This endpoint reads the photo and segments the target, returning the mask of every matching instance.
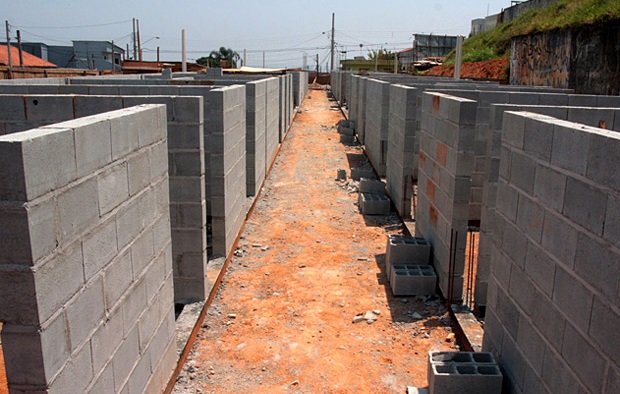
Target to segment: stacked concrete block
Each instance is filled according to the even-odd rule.
[[[503,376],[491,353],[457,352],[429,352],[428,369],[429,394],[477,394],[481,393],[498,394],[502,393],[502,384]]]
[[[411,218],[413,183],[417,178],[417,160],[414,160],[415,154],[415,141],[417,125],[417,100],[418,92],[416,88],[399,85],[390,85],[390,98],[388,132],[388,142],[386,168],[386,174],[388,193],[394,202],[399,215],[404,218]]]
[[[368,179],[375,179],[375,174],[373,169],[368,167],[353,167],[350,171],[350,175],[351,179],[358,181],[359,181],[363,178]]]
[[[166,134],[166,108],[162,105],[145,105],[21,132],[0,136],[0,265],[0,320],[5,323],[1,335],[9,388],[10,392],[129,392],[160,391],[176,366],[172,265],[168,194]],[[163,164],[134,167],[140,161]]]
[[[358,77],[358,89],[357,93],[358,99],[355,113],[356,112],[357,116],[353,119],[356,123],[356,132],[359,140],[361,144],[365,144],[365,140],[366,134],[365,130],[366,128],[366,104],[367,88],[368,78],[362,77]]]
[[[476,291],[475,298],[478,305],[485,305],[491,253],[491,247],[499,171],[501,144],[501,133],[503,121],[503,115],[505,111],[527,111],[550,116],[558,119],[572,121],[595,127],[604,122],[607,128],[620,131],[620,123],[616,125],[614,121],[620,114],[617,108],[585,107],[577,107],[559,106],[577,100],[577,96],[554,94],[539,94],[534,96],[540,102],[558,105],[490,104],[489,114],[488,139],[482,201],[478,267],[476,278]],[[528,149],[549,150],[550,141],[542,135],[537,135],[534,130],[530,130],[532,137],[528,142]],[[596,98],[602,104],[620,106],[620,98],[600,96]],[[520,97],[516,93],[515,98]]]
[[[280,111],[279,78],[273,77],[266,80],[266,108],[265,153],[265,173],[267,174],[271,164],[275,158],[279,144],[279,121]]]
[[[283,141],[287,131],[288,131],[287,114],[286,84],[287,80],[285,75],[281,75],[279,78],[279,104],[280,102],[279,111],[279,138],[278,142],[280,143]]]
[[[496,211],[492,241],[492,253],[483,348],[495,354],[509,381],[507,393],[542,392],[618,392],[617,378],[620,367],[617,353],[620,341],[615,333],[620,320],[618,308],[618,289],[620,273],[620,232],[618,228],[618,197],[620,190],[620,179],[616,170],[620,155],[620,137],[618,133],[527,112],[505,112],[503,116],[502,139]],[[533,141],[541,141],[540,137],[549,142],[547,150],[543,150]]]
[[[388,235],[386,250],[386,272],[389,281],[391,277],[392,267],[396,265],[428,265],[430,261],[431,244],[423,238],[400,235]]]
[[[398,264],[393,266],[390,272],[390,284],[393,296],[433,295],[436,292],[437,276],[431,265],[402,265]]]
[[[209,153],[208,193],[213,235],[213,254],[217,256],[228,256],[245,218],[246,178],[246,117],[245,86],[235,85],[234,86],[215,89],[209,92],[209,103],[205,126],[205,151]]]
[[[175,302],[184,303],[206,299],[208,286],[205,274],[207,262],[205,168],[204,155],[204,131],[203,98],[198,96],[93,96],[71,95],[45,96],[33,95],[6,95],[0,97],[0,101],[5,108],[14,108],[0,114],[0,129],[4,128],[11,131],[16,131],[75,118],[142,104],[165,104],[168,122],[168,164],[170,191],[170,204],[172,235],[172,247],[174,266]],[[151,163],[143,158],[130,161],[130,172],[132,177],[146,166],[165,166],[165,163]],[[131,141],[122,142],[129,145]]]
[[[359,185],[359,192],[362,193],[385,194],[385,183],[379,180],[370,178],[361,178]]]
[[[246,172],[247,179],[246,186],[248,196],[255,196],[261,186],[266,174],[266,141],[265,134],[267,117],[266,110],[266,106],[267,84],[266,80],[250,82],[246,84]]]
[[[387,149],[389,120],[390,84],[379,80],[371,79],[367,81],[366,108],[366,122],[364,142],[366,154],[380,177],[386,176]]]
[[[295,113],[295,109],[293,93],[294,92],[293,85],[293,75],[291,74],[287,74],[288,85],[287,86],[288,113],[288,127],[290,128],[291,124],[292,124]]]
[[[421,122],[418,179],[418,210],[416,218],[416,234],[427,239],[433,247],[433,262],[439,278],[440,288],[445,296],[452,281],[452,296],[456,299],[460,299],[462,294],[465,252],[469,214],[471,175],[474,165],[476,101],[453,97],[438,93],[423,93],[423,110]],[[451,249],[455,251],[453,258],[454,267],[450,268]],[[451,240],[456,245],[450,245]]]
[[[300,71],[292,73],[293,79],[293,90],[294,106],[299,107],[303,103],[307,89],[308,79],[307,72]]]
[[[390,212],[390,199],[385,194],[365,193],[359,193],[359,197],[358,202],[360,210],[363,215],[388,215]]]

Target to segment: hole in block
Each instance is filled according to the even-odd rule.
[[[497,367],[493,366],[478,366],[477,369],[478,373],[482,375],[500,375],[500,372]]]
[[[477,369],[475,366],[469,365],[462,365],[456,367],[457,372],[462,375],[472,375],[477,374]]]
[[[475,353],[472,355],[475,362],[482,363],[492,363],[494,362],[491,354],[489,353]]]

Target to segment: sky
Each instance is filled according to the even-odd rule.
[[[0,0],[2,7],[1,17],[10,23],[11,40],[15,40],[16,30],[20,30],[23,42],[43,42],[49,45],[71,45],[71,40],[96,40],[113,41],[123,49],[128,46],[132,52],[132,18],[138,19],[144,60],[156,60],[156,48],[160,46],[161,60],[181,61],[181,30],[186,29],[187,59],[192,61],[224,46],[238,52],[242,59],[246,50],[246,65],[258,67],[269,67],[302,67],[305,57],[307,66],[314,68],[317,53],[323,69],[329,62],[332,13],[335,13],[335,40],[338,59],[360,56],[377,49],[400,50],[411,46],[414,34],[469,35],[472,19],[494,14],[511,5],[511,0],[330,0],[253,0],[96,0]],[[6,41],[3,33],[1,41]]]

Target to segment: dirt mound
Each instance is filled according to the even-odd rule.
[[[500,59],[477,62],[465,63],[461,65],[461,77],[465,79],[483,80],[500,81],[500,82],[508,80],[508,58],[502,58]],[[438,66],[433,68],[426,72],[426,75],[431,76],[439,76],[454,77],[454,65],[450,66]]]

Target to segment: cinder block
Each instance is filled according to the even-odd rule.
[[[68,120],[74,118],[74,113],[73,96],[65,95],[47,95],[43,96],[29,95],[25,100],[27,116],[27,119],[37,121],[49,121]]]
[[[51,385],[49,392],[67,393],[72,392],[85,392],[85,390],[93,378],[93,373],[92,358],[90,346],[85,345],[72,357],[55,379]]]
[[[564,215],[598,235],[603,235],[603,230],[607,204],[607,194],[601,189],[572,177],[568,177],[566,185],[566,191],[564,197],[564,202],[563,211]]]
[[[123,342],[113,356],[115,392],[120,392],[139,357],[139,351],[138,330],[136,325],[132,330],[128,332]]]
[[[77,178],[77,171],[75,157],[75,146],[73,129],[36,129],[21,133],[0,136],[0,197],[9,200],[28,201],[65,185]]]
[[[590,147],[590,138],[588,134],[578,129],[578,125],[568,122],[562,121],[558,121],[553,130],[553,139],[551,159],[551,163],[556,165],[562,168],[582,175],[586,174],[588,155]]]
[[[388,235],[386,250],[386,265],[391,266],[398,264],[403,264],[407,265],[411,264],[416,265],[425,265],[429,264],[431,247],[430,243],[423,238],[399,235]]]
[[[389,215],[390,211],[390,200],[387,196],[378,194],[366,193],[359,193],[359,205],[361,213],[365,215]]]
[[[361,178],[359,185],[359,192],[362,193],[385,194],[385,183],[379,180],[373,179]]]
[[[67,321],[72,352],[75,351],[83,342],[89,338],[92,332],[99,324],[104,315],[105,310],[105,306],[103,288],[103,280],[99,277],[84,288],[84,289],[74,301],[67,306]]]
[[[341,125],[339,125],[338,128],[338,133],[344,135],[354,136],[355,135],[355,131],[354,129],[349,127],[345,127]]]
[[[118,253],[117,244],[116,221],[112,218],[102,225],[97,230],[86,237],[82,242],[82,247],[84,255],[84,273],[86,281],[90,280],[94,276],[100,272]]]
[[[343,144],[347,145],[351,145],[355,143],[355,137],[354,135],[340,134],[340,142]]]
[[[431,265],[394,265],[391,270],[390,275],[390,281],[392,292],[394,296],[427,295],[435,294],[437,282],[437,276]]]
[[[502,375],[491,353],[455,352],[429,352],[428,378],[430,394],[469,394],[492,393],[500,394],[502,389]]]
[[[98,188],[96,180],[92,178],[72,187],[57,197],[58,201],[60,236],[61,243],[64,243],[76,236],[80,234],[99,219],[98,194]]]
[[[91,339],[91,345],[93,353],[93,365],[95,372],[100,371],[107,362],[111,359],[114,352],[123,340],[124,336],[122,314],[121,315],[122,308],[117,308],[107,315],[104,323],[97,328]]]
[[[375,173],[374,172],[372,168],[362,167],[357,167],[355,168],[351,168],[351,179],[358,181],[362,178],[371,179],[376,179]]]

